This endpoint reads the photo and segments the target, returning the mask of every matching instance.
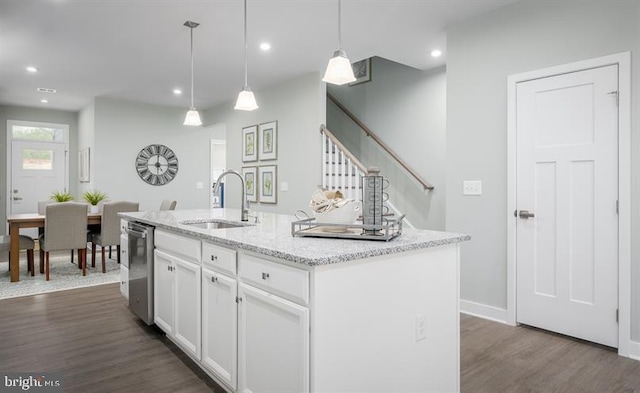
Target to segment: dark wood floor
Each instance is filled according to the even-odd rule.
[[[477,393],[528,392],[550,393],[555,392],[596,393],[640,392],[640,361],[624,358],[617,355],[617,350],[530,327],[522,326],[514,327],[462,314],[461,319],[461,392]]]
[[[120,296],[118,283],[0,301],[0,372],[58,372],[64,375],[65,393],[112,392],[224,392],[156,328],[146,326],[130,313],[125,300]],[[619,357],[615,350],[527,327],[513,327],[461,314],[461,388],[464,393],[540,392],[574,392],[587,393],[640,392],[640,362]]]
[[[156,328],[147,326],[129,312],[126,301],[120,294],[118,283],[5,300],[0,300],[0,372],[59,372],[64,375],[64,393],[111,392],[224,392]]]

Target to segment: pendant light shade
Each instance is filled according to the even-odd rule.
[[[199,113],[196,109],[192,107],[187,113],[184,121],[184,125],[191,126],[198,126],[202,125],[202,121],[201,121]]]
[[[184,125],[191,126],[201,126],[202,124],[199,114],[194,105],[194,62],[193,39],[193,29],[200,25],[198,23],[190,21],[185,21],[184,26],[190,27],[191,49],[191,106],[185,117]]]
[[[257,109],[258,107],[255,97],[253,93],[248,86],[245,86],[238,96],[234,109],[237,110],[251,111]]]
[[[322,80],[327,83],[338,85],[342,85],[347,83],[354,82],[356,79],[354,75],[351,63],[341,45],[341,1],[338,0],[338,49],[334,52],[333,56],[329,61],[325,74]]]
[[[247,36],[247,2],[248,1],[244,0],[244,33],[245,55],[245,76],[244,85],[242,90],[239,94],[234,110],[238,110],[251,111],[257,109],[258,107],[255,97],[248,85],[248,75]]]

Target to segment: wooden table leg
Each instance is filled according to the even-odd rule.
[[[20,255],[19,248],[19,228],[18,224],[11,223],[9,228],[10,240],[10,263],[11,273],[10,271],[11,282],[15,282],[19,281],[20,270],[19,267],[19,259]]]

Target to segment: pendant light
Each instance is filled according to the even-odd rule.
[[[199,23],[191,21],[185,21],[184,26],[190,27],[191,47],[191,105],[190,109],[187,113],[185,118],[184,125],[191,126],[198,126],[202,125],[199,113],[194,106],[194,66],[193,33],[193,29],[199,26]]]
[[[341,40],[341,1],[338,0],[338,49],[334,52],[333,56],[329,61],[325,74],[322,80],[327,83],[338,85],[342,85],[348,83],[356,81],[350,61],[347,57],[346,52],[342,49]]]
[[[245,74],[244,85],[242,90],[239,94],[236,104],[234,108],[236,110],[252,111],[258,108],[258,106],[253,93],[248,85],[248,77],[247,34],[247,0],[244,0],[244,33],[245,55]]]

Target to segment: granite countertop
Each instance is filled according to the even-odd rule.
[[[240,222],[240,209],[203,209],[201,210],[186,210],[119,213],[123,218],[140,222],[187,236],[197,238],[254,252],[312,266],[323,265],[438,246],[470,240],[470,235],[444,232],[403,228],[401,235],[389,241],[339,239],[327,238],[293,237],[291,233],[291,223],[297,220],[295,216],[260,212],[252,212],[252,216],[258,216],[258,224],[253,224],[255,218],[251,217],[244,227],[223,229],[204,229],[182,224],[182,222],[205,222],[213,220],[236,223]]]

